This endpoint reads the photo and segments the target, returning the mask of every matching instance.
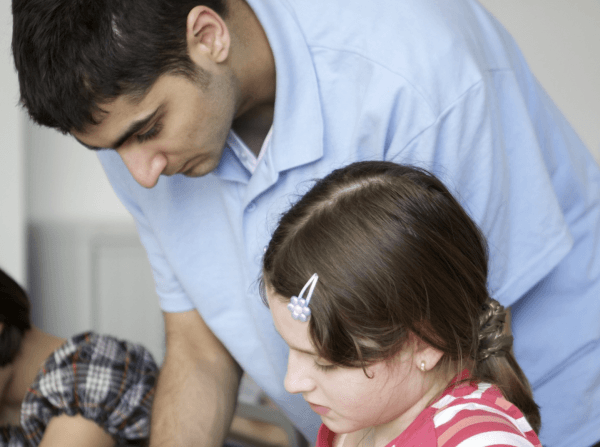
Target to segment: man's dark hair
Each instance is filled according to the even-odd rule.
[[[167,73],[182,75],[202,81],[203,76],[188,56],[186,33],[187,14],[196,6],[204,5],[226,18],[226,0],[12,0],[13,24],[12,49],[20,86],[21,102],[33,120],[39,124],[57,129],[64,133],[84,130],[88,124],[98,124],[102,114],[101,105],[124,94],[142,97],[160,76]]]
[[[0,367],[3,367],[12,362],[20,350],[21,341],[24,333],[31,328],[30,319],[30,307],[29,300],[25,291],[8,275],[0,268],[0,322],[3,323],[3,328],[0,334]]]

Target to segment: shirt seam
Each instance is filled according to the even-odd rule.
[[[397,157],[406,150],[407,146],[408,147],[421,137],[426,132],[437,124],[443,116],[444,116],[474,90],[479,87],[483,84],[483,79],[481,79],[473,84],[468,88],[451,103],[438,114],[435,114],[432,108],[430,107],[431,112],[434,117],[433,121],[414,136],[391,158],[393,159]],[[426,102],[425,98],[422,99]]]
[[[441,116],[450,108],[459,101],[467,93],[474,87],[482,83],[486,73],[491,73],[502,72],[513,73],[513,70],[509,68],[488,68],[481,71],[481,76],[461,93],[446,107],[438,113],[436,113],[435,109],[428,100],[422,89],[418,88],[419,87],[412,82],[408,80],[404,74],[384,64],[380,61],[372,58],[354,49],[338,48],[317,44],[309,44],[307,43],[312,56],[314,54],[312,50],[320,49],[338,53],[347,53],[361,58],[386,70],[403,79],[411,88],[414,91],[421,97],[423,101],[428,107],[433,115],[437,117]]]

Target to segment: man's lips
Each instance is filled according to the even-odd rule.
[[[312,410],[316,413],[322,416],[326,415],[330,410],[330,408],[323,406],[318,405],[308,402]]]

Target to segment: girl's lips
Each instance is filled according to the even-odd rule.
[[[316,413],[322,416],[326,415],[330,410],[330,408],[313,404],[309,402],[309,404],[312,410]]]

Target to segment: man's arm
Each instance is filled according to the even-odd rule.
[[[196,310],[179,313],[164,313],[166,338],[167,342],[166,355],[159,378],[152,413],[150,447],[184,446],[221,447],[230,425],[236,403],[237,393],[242,371],[226,349],[207,326]]]

